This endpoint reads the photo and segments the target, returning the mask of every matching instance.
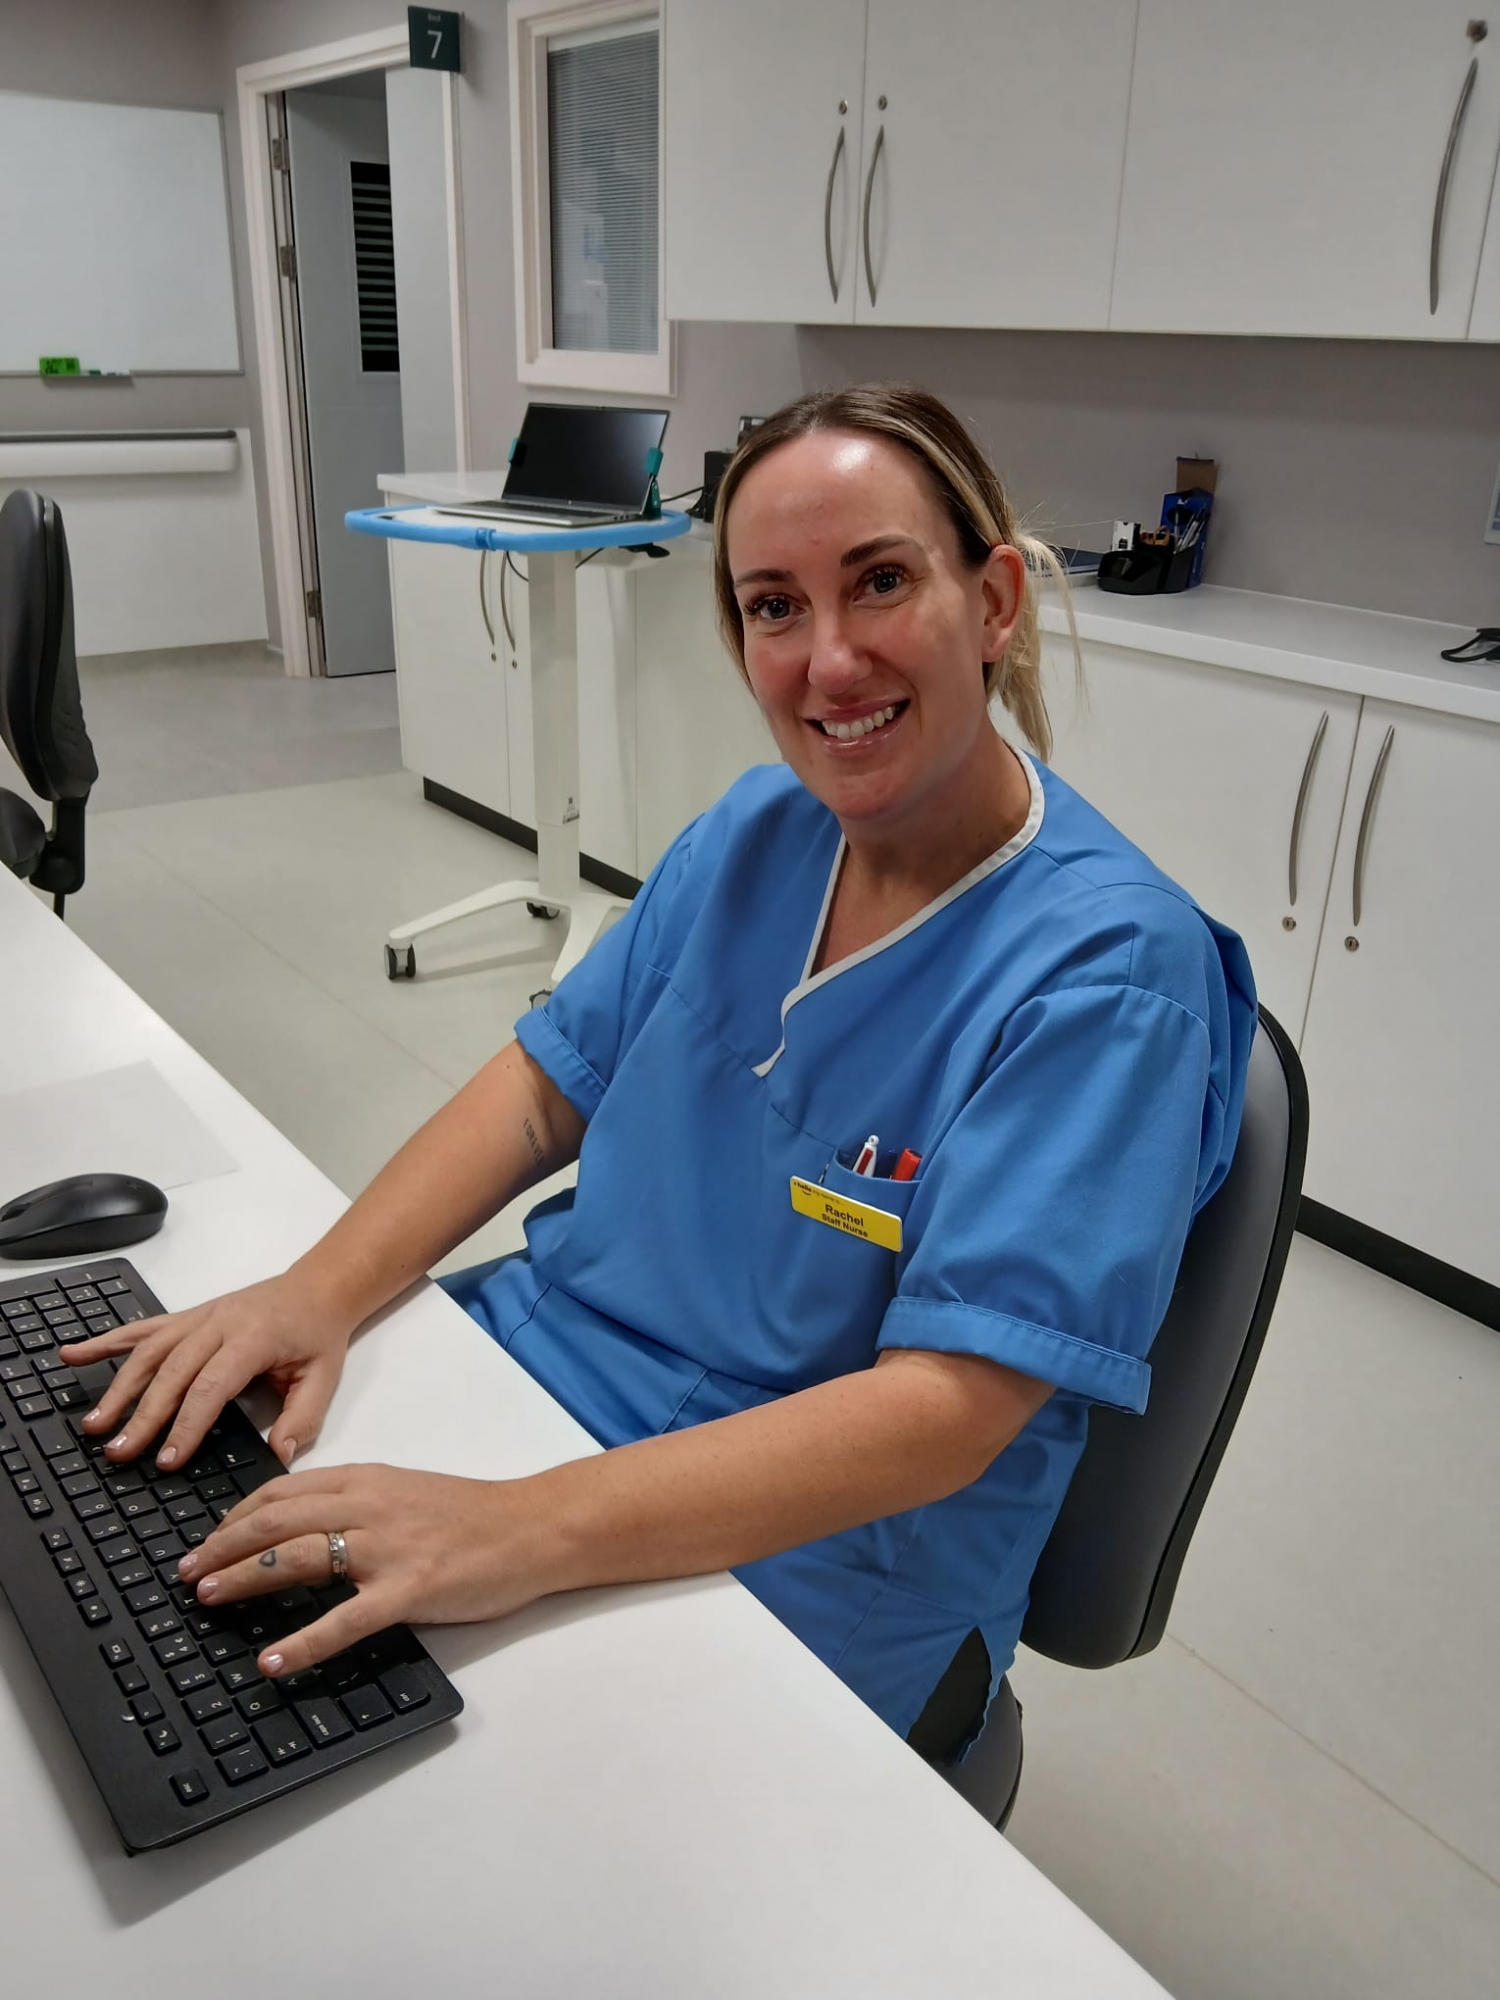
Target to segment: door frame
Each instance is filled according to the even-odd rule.
[[[272,167],[264,100],[270,95],[360,72],[406,67],[409,60],[408,27],[402,24],[239,67],[236,77],[251,287],[274,579],[286,675],[306,678],[313,673],[302,593],[302,570],[283,324],[271,188]],[[457,471],[469,468],[469,420],[466,366],[461,186],[458,151],[456,74],[442,71],[447,235]]]

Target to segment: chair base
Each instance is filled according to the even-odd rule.
[[[962,1763],[931,1759],[933,1768],[991,1824],[1004,1833],[1018,1796],[1023,1760],[1023,1711],[1006,1678],[1002,1680],[978,1737]]]

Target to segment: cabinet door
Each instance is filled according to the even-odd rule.
[[[1500,853],[1500,727],[1367,700],[1361,721],[1303,1047],[1312,1106],[1305,1190],[1311,1197],[1493,1284],[1500,1283],[1500,1229],[1495,1225],[1500,1158],[1500,958],[1496,927],[1496,858]],[[1354,922],[1353,899],[1362,828],[1364,832],[1360,919]]]
[[[1496,205],[1495,194],[1500,191],[1500,164],[1497,164],[1495,183],[1492,187],[1487,220],[1468,331],[1470,340],[1500,342],[1500,209]]]
[[[664,76],[665,301],[668,318],[798,322],[848,322],[853,315],[865,0],[666,0],[663,23]]]
[[[1261,999],[1295,1040],[1302,1032],[1355,736],[1360,698],[1251,674],[1093,644],[1086,647],[1087,678],[1082,696],[1075,690],[1071,648],[1051,638],[1047,643],[1048,700],[1056,737],[1052,766],[1212,915],[1235,928],[1245,940]]]
[[[861,322],[941,326],[1106,328],[1129,99],[1135,5],[1113,0],[953,0],[869,0],[856,318]],[[869,265],[862,247],[868,207]]]
[[[388,545],[397,663],[397,682],[403,765],[502,814],[511,812],[506,691],[502,665],[493,658],[480,601],[480,557],[438,545],[392,540]],[[486,582],[492,592],[497,583],[497,558],[490,557]]]
[[[1210,0],[1141,0],[1110,326],[1115,328],[1188,332],[1461,339],[1467,327],[1500,128],[1500,40],[1470,41],[1471,0]],[[1430,250],[1445,151],[1471,61],[1478,68],[1456,137],[1440,235],[1438,307],[1429,304]]]

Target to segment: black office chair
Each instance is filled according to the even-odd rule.
[[[54,806],[49,830],[28,801],[0,788],[0,862],[53,897],[53,911],[61,917],[66,896],[76,892],[84,882],[84,810],[99,772],[82,715],[73,632],[71,576],[61,513],[55,503],[32,491],[17,488],[0,507],[0,735],[34,795]]]
[[[1162,1637],[1187,1549],[1246,1395],[1280,1285],[1295,1224],[1307,1145],[1308,1097],[1300,1059],[1284,1031],[1262,1007],[1249,1065],[1242,1129],[1229,1174],[1191,1227],[1169,1308],[1151,1349],[1152,1385],[1147,1411],[1138,1417],[1100,1407],[1091,1411],[1088,1441],[1033,1577],[1021,1639],[1030,1648],[1071,1666],[1102,1669],[1154,1650]],[[935,1768],[993,1824],[1005,1829],[1019,1788],[1023,1754],[1021,1706],[1004,1679],[980,1735],[962,1764],[933,1760]]]

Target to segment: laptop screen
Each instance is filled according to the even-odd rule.
[[[503,496],[506,501],[542,502],[626,513],[639,513],[645,505],[649,484],[647,453],[659,449],[669,416],[665,411],[633,408],[529,404],[513,454]]]

